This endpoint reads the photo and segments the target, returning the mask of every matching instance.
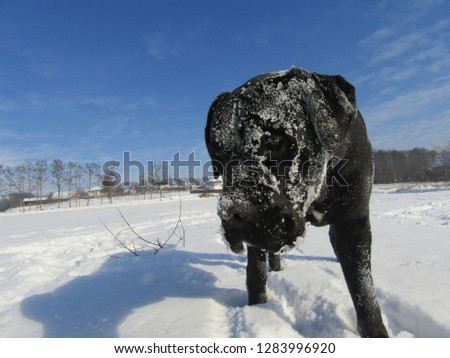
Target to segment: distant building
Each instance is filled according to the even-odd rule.
[[[88,194],[89,198],[98,198],[103,196],[103,189],[105,189],[101,186],[97,186],[92,188],[88,191]]]
[[[223,182],[221,179],[221,177],[217,179],[211,179],[204,183],[204,189],[206,190],[221,191],[223,188]]]
[[[60,196],[58,199],[58,192],[54,192],[51,197],[52,200],[56,200],[60,199],[63,201],[65,201],[75,197],[76,193],[72,191],[62,191],[60,192]]]
[[[26,206],[30,206],[42,204],[46,204],[51,202],[52,200],[51,198],[47,197],[35,197],[31,198],[24,198],[23,201],[23,205]]]

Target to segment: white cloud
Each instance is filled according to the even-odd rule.
[[[147,37],[144,41],[146,48],[148,54],[153,57],[157,59],[165,59],[168,57],[176,56],[180,56],[182,52],[183,45],[182,41],[174,36],[167,32],[158,31],[153,33]]]
[[[422,2],[394,3],[388,1],[383,4],[386,14],[381,20],[382,26],[357,44],[368,61],[355,77],[355,84],[364,91],[360,105],[376,148],[409,148],[418,146],[433,147],[437,141],[447,140],[450,135],[449,131],[450,75],[450,21],[443,12],[439,13],[441,2],[431,1],[426,7]]]
[[[123,117],[117,117],[113,118],[103,119],[96,122],[95,125],[90,128],[90,131],[104,138],[112,138],[121,136],[129,129],[130,119]]]
[[[188,56],[197,55],[202,49],[201,41],[208,32],[205,30],[206,20],[196,20],[198,21],[183,25],[179,24],[169,25],[171,24],[164,24],[158,27],[158,29],[145,36],[142,40],[148,55],[158,60],[162,60],[174,57]]]
[[[427,110],[429,106],[433,106],[435,109],[441,103],[449,103],[447,99],[450,99],[450,81],[438,84],[434,84],[429,87],[421,88],[402,92],[396,96],[391,97],[389,100],[374,98],[370,104],[366,106],[364,112],[366,117],[370,119],[372,123],[381,123],[391,120],[395,120],[410,116],[421,114]]]
[[[0,163],[11,166],[14,166],[26,160],[34,161],[41,160],[50,160],[58,158],[63,158],[68,155],[74,153],[71,149],[64,146],[55,145],[50,143],[41,143],[35,144],[15,145],[0,145]]]
[[[1,95],[0,96],[0,111],[11,111],[17,109],[17,103],[13,100],[5,96]]]
[[[428,29],[424,29],[401,35],[400,33],[396,38],[373,45],[367,50],[369,75],[363,76],[374,82],[386,82],[399,81],[410,78],[418,74],[431,73],[450,69],[450,44],[444,39],[450,36],[450,31],[445,32],[436,35],[435,32]]]
[[[11,99],[0,95],[0,111],[13,111],[19,109],[36,110],[40,110],[52,108],[78,107],[85,106],[91,106],[112,111],[136,111],[155,106],[158,103],[155,97],[151,95],[120,96],[116,95],[97,95],[69,94],[64,95],[48,93],[39,93],[37,92],[24,94],[17,98]]]
[[[109,95],[102,96],[97,96],[85,97],[79,98],[76,102],[82,105],[90,105],[114,111],[121,110],[130,111],[134,111],[147,108],[156,105],[157,101],[153,96],[139,96],[129,97]]]
[[[386,123],[381,126],[377,126],[373,128],[369,128],[369,134],[371,138],[374,149],[411,149],[417,147],[435,148],[448,142],[450,138],[450,128],[448,124],[450,121],[450,110],[429,117],[425,117],[412,123],[409,121],[404,121],[401,123]]]
[[[379,8],[383,10],[386,21],[395,22],[399,27],[407,24],[414,23],[421,18],[422,18],[441,6],[447,0],[410,0],[406,1],[390,0],[382,0],[379,4]]]
[[[368,60],[368,65],[372,67],[375,73],[387,66],[401,71],[407,69],[411,71],[416,66],[427,72],[438,62],[437,68],[441,69],[443,65],[450,66],[450,45],[448,39],[450,36],[450,20],[446,19],[433,21],[435,18],[429,18],[426,25],[422,22],[406,24],[406,21],[402,21],[401,16],[393,20],[391,25],[383,27],[375,31],[368,37],[358,42],[359,47],[365,52]],[[423,15],[419,12],[418,16]]]
[[[412,32],[399,37],[389,42],[380,45],[375,49],[374,54],[371,60],[371,64],[377,64],[381,62],[388,61],[415,50],[420,46],[424,46],[427,42],[427,37],[426,33],[420,32]]]
[[[0,141],[10,140],[12,139],[16,139],[21,137],[20,134],[14,131],[7,129],[4,128],[0,129]]]

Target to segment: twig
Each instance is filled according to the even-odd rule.
[[[178,236],[180,240],[179,241],[183,240],[185,236],[185,230],[181,220],[182,207],[181,206],[181,198],[180,196],[179,207],[179,213],[177,222],[172,232],[164,242],[161,247],[164,247],[171,238],[172,238],[178,229],[179,231],[181,226],[182,235],[181,237],[179,236]],[[158,243],[160,244],[159,240]]]
[[[136,256],[140,256],[137,253],[135,246],[133,251],[132,249],[131,249],[118,238],[105,224],[100,218],[98,218],[99,220],[106,229],[121,245],[122,246],[134,255]]]
[[[124,222],[125,222],[131,231],[141,240],[149,244],[157,246],[161,248],[163,248],[160,243],[159,241],[155,243],[144,238],[136,232],[129,222],[127,221],[121,211],[116,206],[116,208]]]
[[[181,219],[182,209],[182,201],[180,196],[178,219],[173,229],[168,236],[166,240],[162,241],[158,237],[156,242],[147,240],[138,233],[126,219],[121,211],[116,206],[117,212],[118,210],[120,216],[132,233],[139,239],[146,243],[158,247],[154,248],[155,252],[155,256],[159,251],[159,250],[164,248],[172,237],[176,236],[179,239],[177,243],[182,242],[184,247],[185,241],[186,229],[183,224]],[[120,244],[122,246],[134,255],[138,257],[137,251],[134,240],[132,241],[133,249],[131,249],[123,242],[119,239],[117,235],[112,232],[100,218],[98,219],[106,229]]]

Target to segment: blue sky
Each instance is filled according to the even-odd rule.
[[[199,160],[208,159],[202,135],[210,103],[220,92],[233,89],[257,74],[285,69],[294,65],[311,71],[343,75],[357,87],[357,99],[374,147],[380,149],[433,148],[450,140],[450,1],[415,1],[326,1],[318,0],[288,1],[150,0],[146,1],[0,0],[0,163],[14,165],[25,160],[56,159],[81,163],[121,160],[123,151],[131,151],[131,158],[141,161],[171,159],[174,153],[181,152],[181,160],[194,151]]]

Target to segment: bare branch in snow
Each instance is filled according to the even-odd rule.
[[[186,232],[186,228],[183,224],[181,217],[182,211],[181,199],[180,197],[179,205],[179,209],[178,218],[176,223],[174,227],[168,233],[168,237],[164,241],[159,238],[156,239],[156,241],[149,240],[145,238],[137,232],[125,217],[123,213],[116,206],[117,212],[118,210],[120,216],[128,228],[135,237],[149,245],[154,246],[155,254],[159,253],[159,250],[165,248],[171,239],[175,237],[178,238],[177,245],[181,242],[185,245]],[[135,256],[139,256],[133,239],[132,243],[134,248],[131,248],[121,240],[119,239],[118,235],[113,233],[99,217],[99,220],[109,233],[118,241],[120,245],[126,249]]]

